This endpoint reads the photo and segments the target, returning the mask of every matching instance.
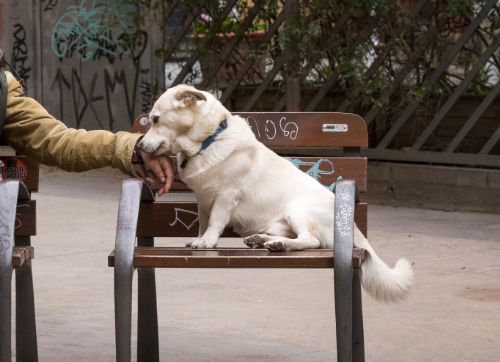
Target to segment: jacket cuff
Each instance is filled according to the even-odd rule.
[[[115,151],[112,163],[112,168],[119,168],[122,172],[134,177],[135,177],[132,164],[132,156],[138,139],[145,135],[137,133],[132,134],[127,132],[119,132],[115,135],[117,136],[117,141],[115,147]]]

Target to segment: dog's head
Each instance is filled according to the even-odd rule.
[[[168,89],[155,103],[150,113],[150,121],[151,127],[142,140],[141,145],[144,152],[156,155],[163,154],[167,152],[179,153],[185,150],[186,144],[198,142],[198,137],[202,141],[209,135],[207,130],[210,126],[210,114],[214,113],[214,109],[218,109],[217,103],[223,108],[214,96],[207,92],[200,91],[193,87],[185,85],[178,85],[178,86]],[[205,121],[200,124],[200,120]],[[184,140],[184,145],[181,141]]]

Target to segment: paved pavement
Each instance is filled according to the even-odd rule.
[[[379,255],[392,266],[401,255],[414,262],[416,285],[408,301],[397,305],[380,304],[363,294],[367,361],[500,361],[500,215],[446,212],[374,205],[369,208],[369,239]],[[163,361],[274,361],[299,362],[335,360],[335,340],[333,274],[331,270],[175,270],[157,270],[158,301],[161,357]],[[121,177],[111,172],[74,175],[44,168],[41,177],[40,193],[36,194],[38,213],[38,234],[33,241],[36,251],[34,271],[40,361],[114,361],[113,270],[107,267],[107,256],[113,248]],[[184,245],[182,240],[158,239],[157,245]]]

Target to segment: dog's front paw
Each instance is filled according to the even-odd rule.
[[[264,248],[265,240],[261,237],[258,235],[253,235],[244,239],[244,242],[248,247],[253,248]]]
[[[212,249],[216,247],[217,245],[217,241],[213,242],[213,241],[206,240],[201,238],[196,238],[191,241],[191,248],[196,249]]]
[[[274,252],[286,251],[286,245],[284,241],[269,241],[265,243],[264,242],[264,247]]]
[[[194,242],[200,239],[198,238],[194,238],[185,243],[185,247],[191,247]]]

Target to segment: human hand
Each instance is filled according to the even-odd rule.
[[[142,159],[145,165],[154,172],[156,178],[148,177],[145,180],[151,184],[164,184],[164,186],[158,190],[158,195],[161,196],[169,191],[174,179],[173,163],[170,157],[166,155],[162,155],[154,156],[146,153],[141,150],[140,153]]]

